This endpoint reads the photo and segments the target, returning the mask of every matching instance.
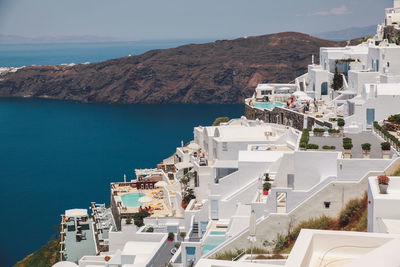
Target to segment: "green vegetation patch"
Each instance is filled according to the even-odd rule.
[[[50,267],[59,261],[59,256],[60,244],[59,246],[60,239],[58,238],[56,239],[51,241],[37,251],[23,259],[23,260],[14,265],[14,267],[33,267],[31,266],[40,267]]]
[[[213,126],[218,126],[222,123],[230,122],[228,121],[231,120],[227,117],[220,117],[216,118],[213,124]]]

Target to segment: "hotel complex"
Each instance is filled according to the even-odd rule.
[[[220,266],[260,267],[285,266],[400,266],[400,226],[400,162],[400,40],[400,0],[394,0],[394,7],[386,9],[385,23],[377,26],[377,35],[360,41],[360,45],[320,49],[319,64],[315,63],[313,57],[307,73],[288,84],[259,84],[251,97],[245,100],[245,116],[212,126],[199,126],[194,128],[193,140],[176,148],[175,153],[152,169],[137,169],[133,179],[110,183],[110,206],[93,202],[88,209],[70,209],[61,216],[60,261],[53,266],[107,267],[172,266],[177,267],[198,266],[203,267]],[[323,216],[336,218],[349,203],[364,196],[367,203],[367,232],[302,229],[291,250],[276,252],[277,244],[300,223]]]

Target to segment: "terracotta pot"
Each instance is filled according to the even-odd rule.
[[[269,194],[269,190],[263,190],[263,195],[268,195]]]
[[[387,194],[387,192],[388,184],[379,184],[380,193],[383,194]]]

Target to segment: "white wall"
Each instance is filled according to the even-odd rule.
[[[338,152],[312,151],[296,151],[294,157],[294,168],[296,171],[294,181],[294,188],[297,190],[307,190],[320,182],[321,180],[330,176],[337,176],[337,159],[339,154]]]
[[[349,73],[349,82],[348,82],[350,90],[358,94],[361,94],[365,83],[375,83],[379,81],[379,74],[378,72],[374,72],[358,71],[350,70]]]
[[[384,169],[389,166],[392,160],[390,159],[338,159],[337,168],[337,173],[338,179],[343,180],[357,180],[361,178],[361,176],[370,171],[378,171]]]
[[[400,220],[400,177],[389,177],[390,179],[388,190],[388,194],[380,194],[378,185],[377,181],[377,177],[369,177],[368,194],[368,198],[371,202],[368,207],[368,231],[372,232],[385,233],[387,232],[387,230],[381,219],[393,219]]]

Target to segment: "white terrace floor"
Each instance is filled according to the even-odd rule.
[[[77,263],[79,259],[83,256],[88,255],[96,255],[96,247],[93,234],[93,224],[90,220],[85,223],[81,223],[82,227],[82,235],[85,235],[86,237],[80,241],[76,241],[76,233],[74,223],[73,221],[67,223],[65,239],[65,256],[67,261],[75,262]]]
[[[358,134],[344,134],[344,137],[320,137],[310,136],[309,143],[311,144],[315,144],[319,145],[319,150],[324,150],[321,148],[325,145],[331,146],[335,146],[337,151],[344,152],[343,145],[343,138],[346,137],[352,138],[353,148],[352,147],[351,158],[362,158],[363,156],[362,151],[361,144],[366,143],[371,143],[371,151],[370,158],[382,158],[381,143],[385,141],[379,138],[371,132],[363,132]],[[391,156],[393,154],[391,151]]]

